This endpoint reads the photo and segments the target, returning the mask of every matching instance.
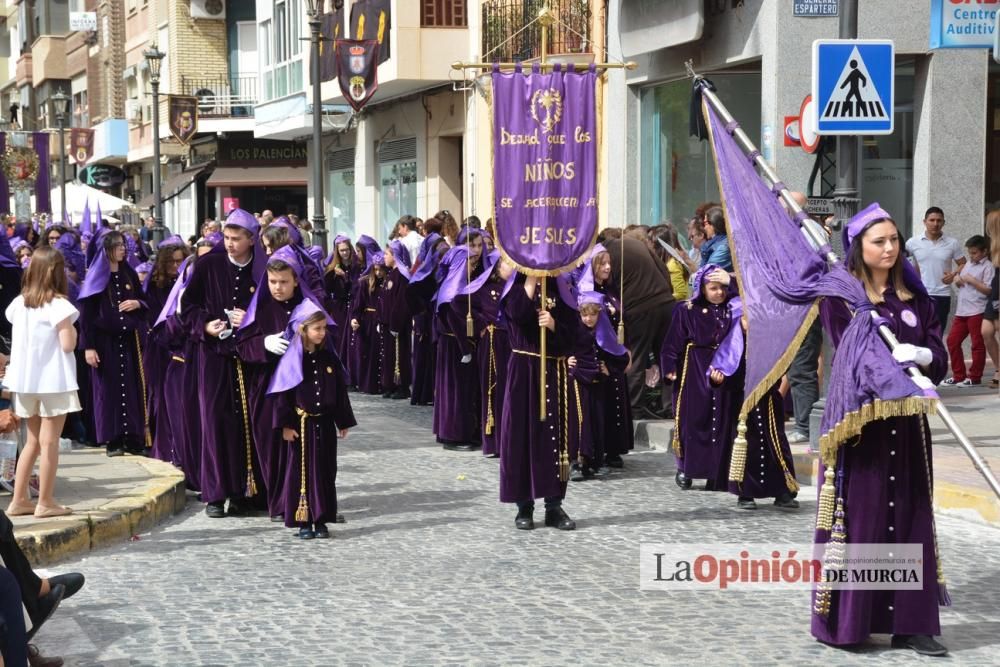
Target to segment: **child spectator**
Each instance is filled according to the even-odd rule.
[[[958,288],[957,308],[952,327],[947,339],[947,346],[951,361],[952,377],[944,381],[943,385],[964,387],[980,385],[985,364],[985,345],[982,333],[982,323],[991,288],[995,268],[988,258],[989,244],[986,238],[980,235],[974,235],[965,243],[969,259],[953,277],[947,276],[944,280],[953,282]],[[962,345],[967,336],[971,336],[972,346],[972,364],[967,373]]]
[[[17,416],[27,420],[28,434],[27,443],[18,461],[14,495],[7,512],[12,516],[32,514],[40,518],[69,514],[73,511],[56,503],[54,495],[59,439],[67,414],[80,410],[74,351],[78,338],[73,325],[80,315],[66,297],[68,287],[63,256],[56,248],[44,246],[37,249],[24,277],[22,292],[6,309],[6,316],[13,326],[10,361],[4,380],[4,386],[14,394],[14,408]],[[28,484],[35,462],[41,456],[39,497],[37,506],[33,506],[29,496]]]

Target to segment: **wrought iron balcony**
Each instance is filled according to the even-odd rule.
[[[539,58],[541,54],[541,26],[539,22],[531,23],[547,3],[557,22],[549,29],[548,50],[550,54],[586,53],[591,51],[591,28],[594,0],[484,0],[482,7],[482,58],[488,62],[498,61],[507,62]]]
[[[198,97],[199,116],[205,118],[252,117],[258,99],[257,90],[257,75],[248,76],[217,78],[200,78],[182,77],[182,94]]]

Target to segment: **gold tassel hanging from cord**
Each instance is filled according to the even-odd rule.
[[[625,330],[623,321],[620,321],[618,325],[617,332],[617,341],[619,345],[625,345]]]
[[[304,523],[309,521],[309,510],[307,497],[306,454],[306,427],[308,414],[300,408],[295,408],[300,417],[300,431],[299,435],[300,447],[301,468],[300,479],[300,497],[298,505],[296,509],[294,518],[296,522]]]
[[[824,482],[819,495],[816,525],[817,530],[821,530],[828,531],[832,530],[834,509],[835,505],[835,473],[833,465],[827,465],[824,475]]]
[[[138,367],[142,391],[144,425],[144,429],[146,448],[152,448],[153,444],[152,439],[152,433],[149,423],[149,412],[146,381],[143,362],[143,356],[140,338],[138,330],[134,330],[136,347],[138,358]]]
[[[734,440],[729,473],[729,480],[736,482],[742,482],[744,477],[747,455],[748,444],[746,439],[747,427],[745,416],[741,415],[738,422],[737,429],[737,435]]]
[[[484,431],[486,435],[492,435],[494,430],[495,422],[493,407],[493,392],[496,386],[496,362],[494,346],[494,334],[496,326],[492,324],[487,326],[489,350],[488,363],[487,390],[487,417],[484,426]]]
[[[241,409],[243,421],[245,442],[246,446],[247,476],[245,495],[247,497],[253,497],[257,495],[258,491],[253,473],[252,460],[252,438],[249,421],[248,410],[248,403],[244,375],[241,360],[235,359],[238,383],[241,402]]]
[[[829,572],[843,570],[845,565],[847,533],[843,498],[837,497],[835,505],[835,520],[831,528],[831,536],[825,546],[823,572]],[[813,612],[825,619],[829,614],[832,600],[832,585],[829,580],[825,579],[819,582]]]

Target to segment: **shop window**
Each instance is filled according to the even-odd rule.
[[[378,151],[379,175],[379,195],[381,203],[381,232],[379,240],[383,242],[387,241],[399,217],[405,214],[416,215],[417,183],[416,138],[408,138],[381,142]]]
[[[334,235],[343,234],[353,239],[355,235],[355,151],[353,147],[330,152],[327,157],[329,205],[329,214],[330,226]]]
[[[671,221],[681,233],[699,204],[708,201],[720,201],[713,157],[708,143],[689,136],[689,110],[691,94],[690,82],[684,80],[652,87],[643,91],[641,99],[640,219],[635,222],[651,226]],[[761,117],[761,86],[759,73],[710,74],[718,95],[755,144],[759,146]]]

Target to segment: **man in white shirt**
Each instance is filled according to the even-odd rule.
[[[398,231],[398,236],[409,252],[411,264],[417,257],[423,238],[416,230],[415,220],[412,216],[404,215],[397,221]]]
[[[922,282],[935,303],[943,334],[947,326],[951,305],[951,281],[966,261],[960,242],[955,238],[942,234],[945,220],[942,208],[930,207],[926,212],[923,220],[924,232],[913,237],[906,243],[906,250],[914,260]]]

